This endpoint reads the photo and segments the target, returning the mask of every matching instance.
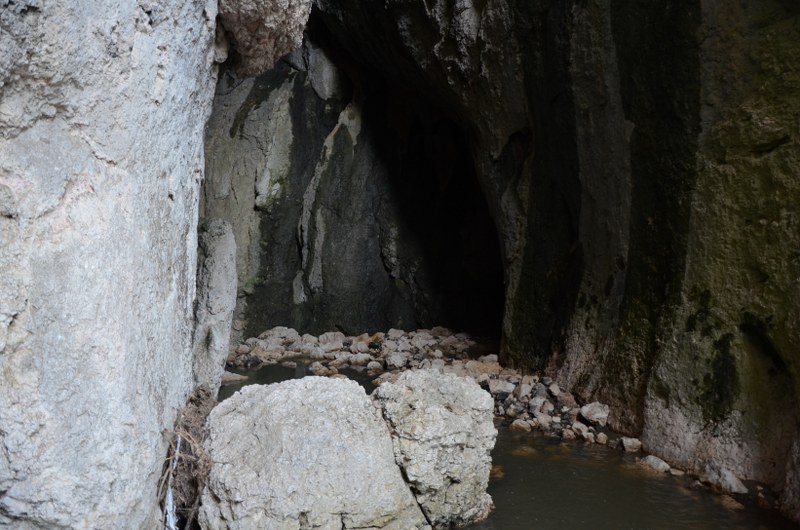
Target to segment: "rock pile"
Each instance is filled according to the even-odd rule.
[[[340,332],[328,332],[317,337],[307,334],[301,335],[292,328],[276,327],[233,348],[227,362],[232,367],[251,368],[266,364],[291,363],[301,358],[311,359],[310,371],[319,376],[336,376],[343,367],[362,370],[375,377],[375,385],[396,381],[402,372],[409,369],[430,369],[445,374],[471,377],[494,397],[494,413],[509,423],[512,431],[521,432],[542,431],[547,434],[570,440],[577,439],[592,443],[608,444],[609,438],[604,431],[610,407],[597,402],[579,406],[572,394],[562,389],[551,378],[520,374],[517,370],[501,367],[495,354],[477,356],[471,355],[477,344],[469,335],[438,327],[407,332],[395,329],[371,335],[347,336]]]
[[[311,359],[310,369],[316,376],[343,377],[338,371],[347,368],[362,371],[373,377],[376,386],[400,381],[405,371],[413,369],[427,369],[440,375],[441,380],[449,374],[470,377],[492,395],[494,418],[508,426],[511,431],[524,433],[536,431],[565,440],[614,446],[625,452],[639,454],[644,449],[638,438],[620,437],[606,429],[610,410],[608,405],[596,402],[580,405],[573,395],[549,377],[527,374],[499,365],[497,354],[479,355],[480,345],[468,335],[439,327],[408,332],[395,329],[371,335],[347,336],[340,332],[329,332],[318,336],[302,335],[290,328],[276,327],[233,347],[228,358],[229,367],[252,368],[265,364],[294,363],[302,359]],[[729,470],[716,472],[699,473],[702,482],[722,491],[740,493],[747,491]],[[677,475],[684,473],[654,456],[641,458],[642,467]]]

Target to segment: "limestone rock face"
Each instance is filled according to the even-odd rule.
[[[195,287],[198,199],[203,170],[203,129],[213,100],[216,2],[203,0],[46,2],[27,0],[0,3],[0,272],[0,526],[14,528],[153,528],[157,485],[166,449],[163,433],[193,387],[191,343]]]
[[[212,461],[212,471],[202,501],[199,523],[206,530],[266,528],[280,529],[319,528],[333,529],[382,528],[398,530],[421,528],[426,522],[395,461],[390,437],[378,411],[357,383],[347,380],[309,377],[267,386],[248,386],[215,408],[208,419],[209,436],[206,447]]]
[[[236,271],[236,246],[232,228],[228,223],[222,220],[214,219],[205,223],[199,234],[198,281],[195,317],[193,371],[196,385],[207,384],[215,390],[220,385],[224,363],[228,355],[230,332],[236,301],[237,280]]]
[[[242,82],[223,76],[219,83],[214,113],[207,132],[207,177],[203,193],[204,217],[226,219],[235,229],[240,296],[234,324],[236,338],[242,339],[279,324],[315,333],[335,329],[376,332],[389,327],[445,324],[472,329],[499,329],[502,309],[502,270],[496,233],[478,183],[463,153],[468,148],[456,127],[442,112],[347,64],[345,53],[310,32],[302,46],[264,75]],[[464,315],[484,306],[494,317],[463,323]],[[493,288],[484,288],[486,277],[494,281]],[[354,85],[369,85],[369,90],[354,90]],[[310,28],[319,28],[313,17]]]
[[[311,10],[311,0],[219,0],[219,12],[221,24],[230,34],[235,54],[235,66],[238,76],[249,77],[257,75],[272,67],[277,59],[300,45],[303,31]]]
[[[474,380],[432,370],[418,370],[403,373],[396,382],[383,384],[374,392],[374,399],[381,405],[384,417],[390,426],[396,459],[410,484],[428,520],[436,527],[462,526],[486,517],[494,505],[486,492],[491,466],[491,454],[498,433],[493,424],[493,401],[491,395],[479,387]]]
[[[333,315],[319,327],[333,330],[346,320],[363,329],[378,328],[349,311],[359,304],[345,303],[341,312],[329,309],[355,291],[370,318],[419,320],[447,313],[437,308],[438,296],[425,296],[424,253],[407,248],[409,215],[392,215],[386,191],[413,174],[429,174],[421,181],[458,189],[471,171],[477,178],[500,242],[505,294],[501,353],[518,364],[550,372],[580,402],[609,404],[608,426],[642,440],[645,450],[696,474],[712,464],[743,479],[761,480],[784,492],[784,505],[796,507],[800,463],[796,449],[800,403],[798,224],[800,145],[797,139],[798,11],[792,2],[772,0],[734,7],[694,1],[681,10],[619,2],[427,1],[318,0],[308,34],[316,49],[287,57],[283,77],[271,74],[236,93],[221,85],[231,104],[219,137],[232,148],[233,138],[261,151],[257,184],[229,196],[261,195],[269,236],[243,244],[253,256],[261,244],[274,250],[253,273],[251,311],[274,319],[261,329],[285,322],[304,329],[302,314]],[[381,160],[410,171],[382,182]],[[311,124],[322,123],[305,147],[296,141]],[[258,123],[282,132],[256,140]],[[436,127],[423,127],[417,115],[436,116]],[[292,300],[276,309],[258,300]],[[413,164],[431,146],[436,155]],[[342,69],[322,68],[325,56]],[[381,136],[388,123],[399,135]],[[234,147],[219,160],[236,160]],[[429,192],[408,195],[416,204]],[[288,218],[285,207],[303,203]],[[255,117],[270,112],[273,119],[259,122]],[[638,30],[646,19],[650,31]]]

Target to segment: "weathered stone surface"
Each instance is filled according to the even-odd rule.
[[[665,462],[661,459],[653,455],[648,455],[639,461],[640,465],[648,468],[660,473],[665,473],[670,471],[670,466]]]
[[[609,409],[608,405],[605,405],[598,402],[594,402],[589,404],[585,405],[580,408],[580,413],[582,417],[591,423],[603,427],[606,425],[609,413]]]
[[[428,370],[406,371],[395,382],[382,384],[373,395],[382,408],[384,417],[389,424],[397,460],[429,522],[437,527],[466,524],[486,517],[493,506],[490,496],[486,493],[491,465],[491,450],[494,445],[497,433],[492,421],[493,402],[491,396],[470,379]]]
[[[210,220],[203,226],[199,236],[199,248],[195,313],[193,372],[196,385],[208,384],[210,388],[217,388],[220,384],[225,362],[229,352],[230,332],[236,301],[237,280],[236,269],[236,247],[232,227],[224,220]]]
[[[622,447],[625,452],[636,452],[640,451],[642,447],[642,443],[639,439],[635,438],[627,437],[621,437],[621,443]]]
[[[203,171],[202,132],[213,100],[216,2],[195,0],[46,2],[27,0],[0,3],[0,272],[0,526],[12,528],[155,528],[156,489],[166,450],[163,429],[170,428],[192,387],[192,342],[197,246],[197,203]]]
[[[378,411],[358,384],[352,381],[309,377],[268,386],[248,386],[215,408],[208,419],[209,437],[205,445],[212,461],[212,471],[202,501],[199,523],[206,530],[269,528],[281,529],[316,528],[364,528],[373,527],[403,530],[424,527],[425,520],[396,464],[390,437]]]
[[[702,474],[701,479],[724,492],[733,493],[746,494],[748,490],[737,476],[729,469],[720,467],[714,464],[708,464]]]
[[[311,10],[311,0],[219,0],[219,15],[221,24],[229,34],[234,53],[234,65],[239,76],[244,77],[255,76],[271,68],[280,57],[300,46],[303,32]]]

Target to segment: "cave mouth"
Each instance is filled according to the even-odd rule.
[[[336,330],[353,336],[396,328],[410,330],[443,326],[496,343],[501,333],[505,293],[503,264],[497,231],[476,173],[466,133],[451,115],[417,87],[404,86],[347,54],[312,16],[302,48],[282,59],[273,69],[254,79],[241,80],[227,72],[221,75],[206,140],[207,167],[202,210],[203,219],[221,218],[232,224],[237,246],[238,296],[233,328],[233,340],[243,340],[279,325],[316,335]]]

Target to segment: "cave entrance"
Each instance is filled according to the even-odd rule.
[[[497,232],[476,174],[466,135],[449,114],[426,98],[360,67],[325,40],[307,36],[303,48],[281,60],[275,68],[256,79],[241,80],[222,72],[207,135],[207,174],[204,186],[202,214],[205,219],[222,218],[232,224],[237,246],[238,300],[234,322],[234,340],[243,340],[278,325],[314,334],[338,330],[350,335],[385,331],[391,327],[409,330],[442,326],[494,340],[500,336],[504,301],[504,274]]]

